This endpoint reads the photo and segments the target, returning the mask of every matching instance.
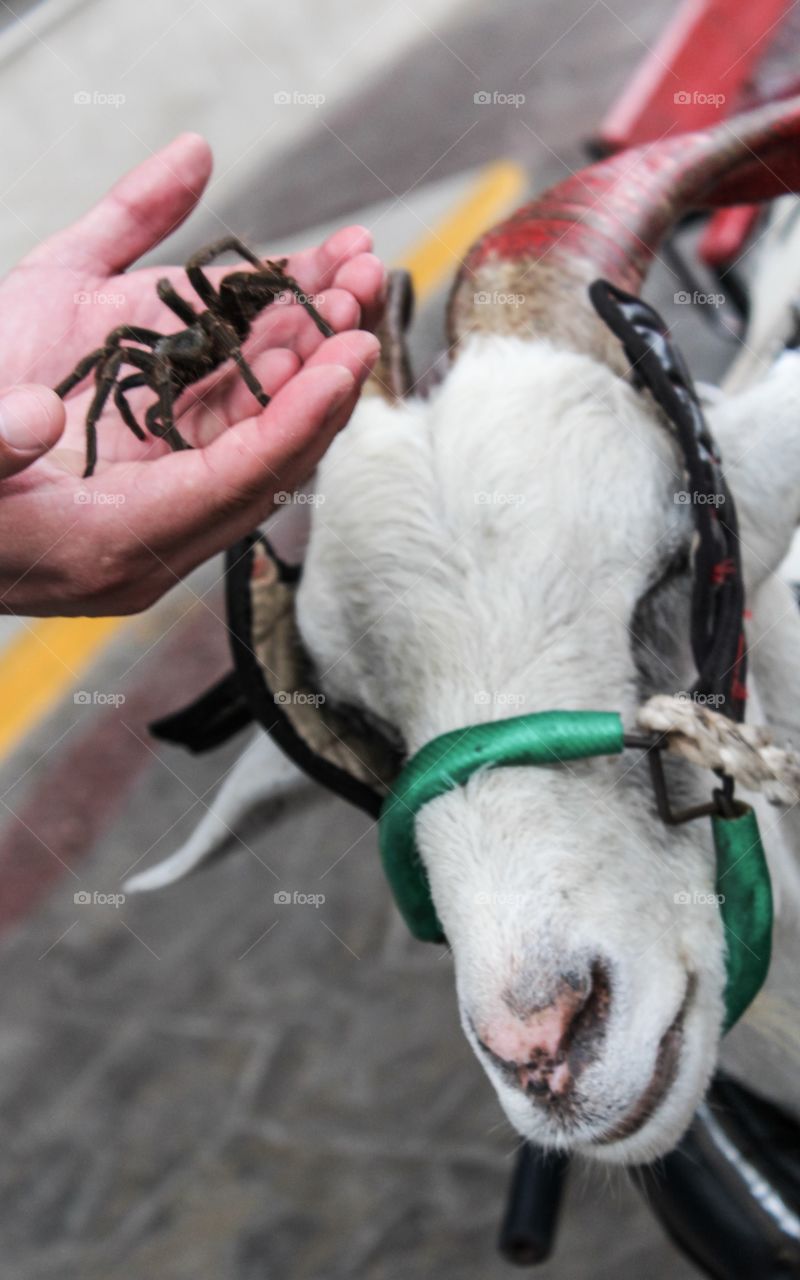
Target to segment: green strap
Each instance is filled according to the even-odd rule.
[[[411,758],[400,773],[384,803],[380,817],[379,842],[383,866],[399,908],[413,936],[424,941],[444,941],[444,934],[433,904],[426,874],[415,843],[415,816],[427,802],[464,783],[479,769],[519,765],[550,764],[579,758],[620,753],[624,747],[622,718],[615,712],[572,711],[549,711],[480,724],[446,733],[430,741]]]
[[[711,817],[717,858],[717,891],[727,950],[727,980],[725,992],[726,1017],[724,1031],[729,1030],[744,1012],[763,984],[770,965],[773,907],[770,878],[755,814],[749,807],[741,815],[733,818]]]
[[[403,768],[381,810],[379,840],[383,866],[398,906],[413,936],[423,941],[443,942],[444,934],[431,897],[428,880],[416,846],[414,819],[425,803],[465,783],[477,770],[504,766],[552,764],[580,758],[621,753],[625,744],[621,716],[612,712],[550,711],[471,726],[441,735],[424,746]],[[727,946],[726,1031],[738,1020],[764,982],[770,963],[773,912],[770,879],[755,815],[749,807],[736,818],[712,817],[717,863],[717,889]]]

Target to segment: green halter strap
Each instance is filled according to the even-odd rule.
[[[416,844],[415,817],[426,803],[467,782],[477,770],[509,766],[553,764],[581,758],[621,753],[625,746],[624,729],[618,712],[549,711],[476,725],[446,733],[430,741],[405,764],[384,803],[380,819],[379,838],[382,863],[399,908],[412,934],[420,940],[439,942],[446,940],[430,894],[427,877]],[[717,894],[727,942],[726,1031],[738,1020],[764,982],[771,958],[772,904],[770,880],[754,812],[744,805],[733,818],[712,816],[717,862]]]

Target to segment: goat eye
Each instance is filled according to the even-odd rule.
[[[691,559],[689,546],[683,546],[659,566],[652,583],[647,590],[647,594],[659,591],[677,579],[690,573],[691,569]]]
[[[661,593],[677,583],[684,577],[688,579],[691,573],[691,556],[689,544],[684,544],[666,557],[654,570],[638,601],[633,614],[633,624],[641,623],[651,608],[658,600]]]
[[[690,602],[691,558],[689,545],[683,545],[667,556],[655,568],[650,581],[635,606],[629,625],[632,655],[639,679],[642,696],[674,686],[674,675],[688,631],[688,617],[686,613]]]

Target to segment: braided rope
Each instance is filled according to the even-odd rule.
[[[668,750],[699,766],[720,771],[733,778],[747,789],[761,791],[772,803],[790,805],[800,802],[800,756],[791,748],[780,748],[774,745],[770,732],[765,728],[735,722],[709,707],[689,698],[670,695],[656,695],[641,706],[637,714],[639,728],[665,736]]]

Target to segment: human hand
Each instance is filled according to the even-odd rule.
[[[6,611],[26,613],[129,613],[146,607],[193,567],[248,532],[270,514],[274,492],[293,488],[306,477],[353,409],[360,386],[377,354],[377,340],[354,325],[374,322],[381,309],[385,274],[364,228],[346,227],[317,248],[290,257],[287,268],[337,333],[325,340],[300,306],[273,305],[260,315],[245,351],[272,403],[261,412],[239,377],[223,370],[186,392],[177,405],[181,432],[196,449],[173,455],[161,440],[137,441],[111,407],[99,421],[100,462],[93,478],[81,481],[85,446],[84,420],[94,384],[81,385],[63,404],[46,387],[59,381],[120,322],[173,332],[181,323],[156,297],[155,282],[166,275],[184,296],[195,299],[181,268],[120,271],[169,233],[193,209],[208,178],[212,159],[206,143],[195,135],[184,135],[123,179],[87,215],[37,248],[0,285],[1,374],[5,385],[23,383],[0,395],[0,494],[0,603]],[[153,396],[144,389],[130,398],[138,419]],[[208,271],[214,281],[232,268]]]

